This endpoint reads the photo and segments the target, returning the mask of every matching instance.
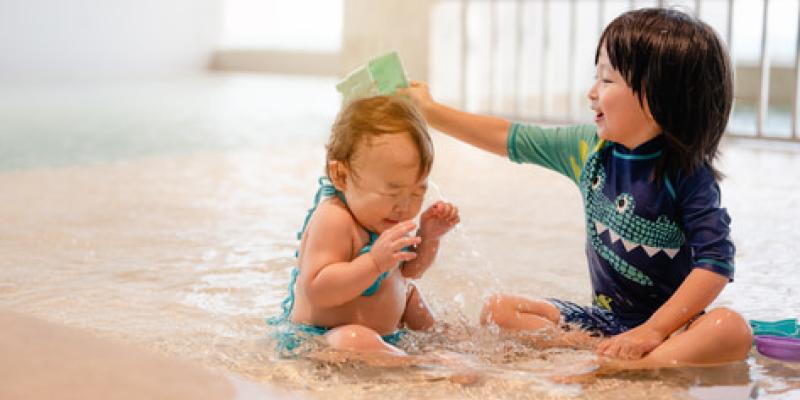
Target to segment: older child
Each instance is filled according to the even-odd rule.
[[[732,79],[729,58],[717,34],[706,24],[680,11],[656,8],[631,11],[616,18],[603,32],[595,52],[596,80],[588,94],[595,117],[595,125],[546,128],[461,112],[432,101],[425,84],[415,82],[404,92],[418,102],[431,126],[456,138],[519,163],[534,163],[559,172],[576,183],[584,200],[587,240],[586,250],[593,289],[593,306],[583,306],[557,299],[538,300],[520,296],[493,295],[485,306],[480,320],[511,330],[555,329],[564,322],[578,324],[587,331],[609,336],[596,347],[605,360],[631,368],[715,364],[745,359],[752,342],[748,323],[736,312],[722,307],[704,311],[734,276],[734,246],[730,239],[730,216],[720,205],[719,173],[714,165],[718,144],[725,129],[732,105]]]
[[[322,335],[330,346],[343,350],[403,355],[403,351],[396,347],[404,328],[419,330],[430,328],[434,320],[420,293],[409,280],[421,276],[432,263],[438,250],[440,238],[459,222],[458,209],[449,203],[437,202],[422,213],[416,236],[408,236],[417,227],[412,220],[420,211],[427,186],[427,179],[433,160],[433,149],[424,120],[412,103],[398,97],[379,96],[354,101],[345,107],[334,124],[327,148],[327,177],[322,178],[314,204],[299,235],[298,267],[293,270],[287,299],[283,302],[283,315],[268,321],[280,329],[280,351],[284,353],[297,347],[302,335]]]

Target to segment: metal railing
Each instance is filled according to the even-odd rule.
[[[580,39],[595,42],[609,20],[625,10],[648,6],[676,6],[699,17],[711,6],[728,11],[723,27],[717,27],[731,50],[733,42],[735,1],[693,0],[684,1],[538,0],[438,0],[450,5],[450,10],[458,8],[455,32],[448,33],[459,36],[460,48],[458,59],[460,78],[449,98],[455,103],[472,111],[490,113],[510,118],[533,120],[545,123],[568,123],[587,122],[578,116],[582,100],[588,111],[588,103],[581,97],[588,86],[579,76],[594,74],[586,69],[593,68],[593,61],[579,55],[577,50]],[[749,99],[739,97],[740,85],[752,87],[756,82],[742,82],[737,78],[735,90],[737,98],[731,117],[754,122],[752,129],[747,129],[748,123],[729,124],[728,135],[784,140],[800,141],[800,67],[800,29],[797,30],[793,71],[788,82],[774,82],[791,88],[791,99],[779,110],[770,108],[771,65],[769,52],[770,0],[763,0],[760,18],[761,25],[757,89]],[[537,76],[529,77],[528,82],[538,81],[536,90],[522,84],[527,65],[522,61],[531,54],[532,49],[536,49],[541,58]],[[579,27],[586,24],[586,15],[579,22],[578,13],[587,7],[596,10],[597,30],[590,30],[579,37]],[[489,25],[481,28],[489,33],[488,44],[481,50],[485,58],[475,61],[476,41],[486,39],[473,33],[475,21]],[[504,92],[496,83],[500,74],[511,74],[515,85],[512,93]],[[541,16],[534,35],[525,20],[530,11],[525,8],[536,7]],[[488,82],[474,82],[470,77],[471,69],[480,63],[489,63],[483,76]],[[556,48],[562,50],[564,71],[554,71],[550,61]],[[788,122],[766,129],[770,113],[783,112],[782,119]],[[565,24],[567,28],[567,38],[554,38],[550,25]],[[484,86],[481,105],[474,105],[475,97],[470,95],[471,85]],[[514,9],[515,17],[501,19],[498,12],[501,7]],[[499,35],[499,28],[506,28],[513,23],[513,35]],[[501,54],[498,49],[512,43],[514,51],[510,54]],[[496,60],[508,61],[514,68],[502,70]],[[496,107],[497,99],[506,100],[510,97],[511,106]],[[559,112],[550,108],[554,102],[567,103]],[[433,48],[431,58],[435,70],[437,51]],[[736,73],[746,66],[738,66],[732,53]],[[478,17],[470,22],[470,13],[479,13]],[[800,5],[798,5],[797,26],[800,26]],[[554,39],[561,39],[560,45],[567,47],[565,52]],[[559,83],[554,74],[567,80]],[[557,7],[561,10],[559,16],[552,11]],[[538,39],[537,43],[530,43],[532,37]],[[756,16],[747,16],[757,23]],[[609,6],[617,7],[609,13]]]

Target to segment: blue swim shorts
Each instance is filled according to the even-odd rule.
[[[583,329],[593,333],[597,333],[608,336],[617,335],[626,331],[632,328],[624,323],[610,311],[596,306],[583,306],[567,301],[552,298],[546,300],[559,309],[564,322],[578,325]]]

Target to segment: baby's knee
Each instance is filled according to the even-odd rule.
[[[334,329],[326,335],[326,339],[329,345],[337,349],[351,351],[370,351],[384,346],[383,341],[378,333],[371,329],[361,325],[345,325]]]

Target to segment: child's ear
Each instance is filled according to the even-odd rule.
[[[340,161],[335,160],[328,163],[328,174],[335,188],[340,191],[344,190],[346,186],[348,173],[349,172],[346,166]]]

